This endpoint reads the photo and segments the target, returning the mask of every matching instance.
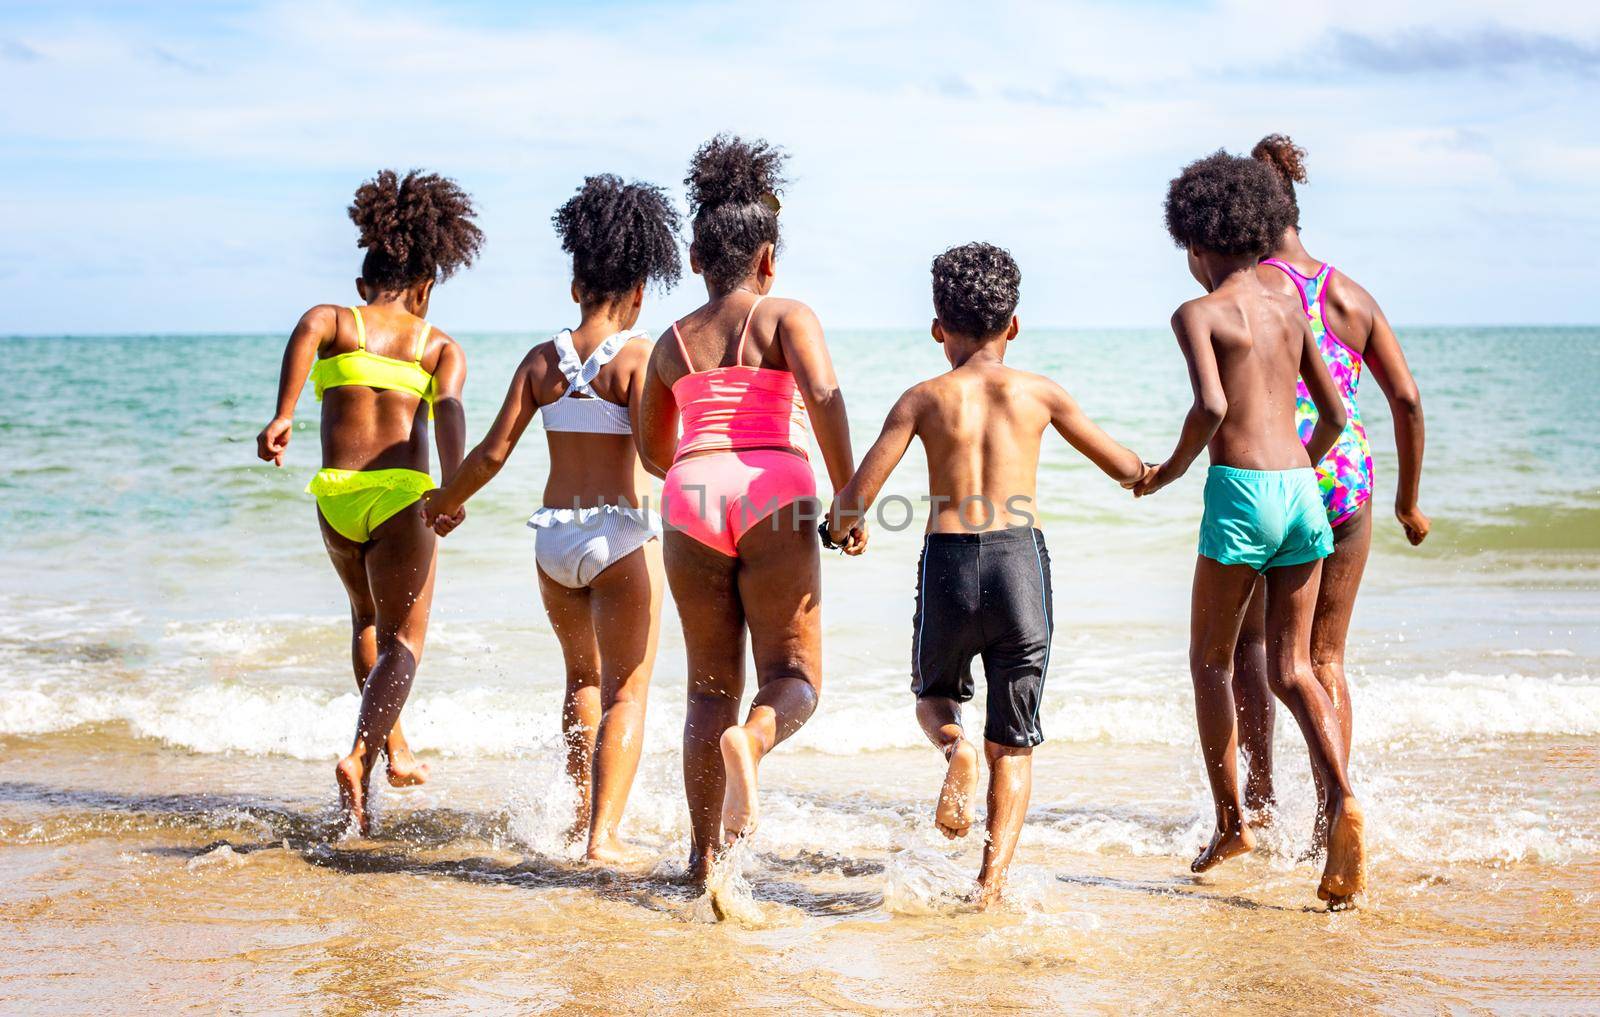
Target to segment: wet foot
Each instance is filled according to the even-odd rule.
[[[387,753],[387,779],[391,786],[398,787],[420,786],[428,780],[430,772],[429,764],[417,760],[410,750],[392,751]]]
[[[1251,822],[1256,823],[1255,817],[1268,816],[1276,812],[1277,806],[1274,790],[1270,784],[1263,789],[1247,787],[1244,800],[1245,811]]]
[[[979,911],[987,911],[1001,904],[1003,885],[999,882],[985,882],[980,880],[971,901]]]
[[[644,860],[645,852],[622,841],[614,835],[591,840],[586,851],[586,860],[593,863],[608,865],[626,865]]]
[[[704,890],[709,880],[715,859],[709,851],[699,855],[691,854],[686,875],[686,879],[689,884],[697,889]]]
[[[971,743],[962,738],[949,753],[947,773],[937,803],[935,825],[949,839],[966,836],[974,820],[973,801],[979,777],[978,752]]]
[[[1329,815],[1327,845],[1327,860],[1318,892],[1319,898],[1341,906],[1350,906],[1351,899],[1365,889],[1364,813],[1354,797],[1346,797],[1336,803]]]
[[[719,741],[725,772],[725,790],[722,813],[722,818],[725,840],[730,843],[754,832],[758,816],[757,789],[757,753],[753,738],[742,727],[734,726],[725,730]]]
[[[340,761],[336,766],[336,779],[339,789],[341,806],[347,823],[353,823],[362,836],[370,835],[370,820],[366,807],[366,773],[361,755],[351,754]]]
[[[1247,853],[1255,848],[1255,838],[1248,826],[1242,825],[1233,830],[1217,829],[1209,845],[1198,855],[1191,865],[1191,871],[1198,873],[1204,872],[1233,857]]]

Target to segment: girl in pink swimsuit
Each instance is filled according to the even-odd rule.
[[[1345,400],[1349,425],[1317,470],[1335,540],[1334,552],[1325,560],[1311,634],[1312,668],[1331,699],[1340,722],[1345,758],[1349,757],[1353,722],[1344,665],[1345,647],[1355,599],[1372,541],[1372,469],[1366,434],[1355,403],[1356,386],[1363,372],[1370,373],[1389,403],[1399,459],[1394,512],[1410,543],[1417,546],[1427,536],[1431,523],[1417,504],[1425,439],[1420,396],[1397,339],[1377,302],[1361,286],[1308,253],[1301,241],[1295,184],[1305,182],[1304,151],[1283,135],[1269,135],[1256,145],[1251,156],[1272,166],[1288,194],[1296,218],[1257,272],[1263,283],[1300,298],[1313,333]],[[1265,599],[1259,587],[1237,643],[1233,679],[1241,749],[1248,759],[1246,807],[1258,812],[1273,805],[1272,758],[1274,703],[1266,682]],[[1314,838],[1319,847],[1326,829],[1319,815]]]
[[[820,690],[820,562],[816,526],[820,513],[808,450],[812,429],[833,486],[842,487],[854,471],[847,420],[820,324],[812,311],[799,301],[768,297],[774,278],[783,152],[763,142],[722,135],[699,148],[686,180],[693,219],[691,268],[705,279],[709,300],[662,335],[651,356],[634,433],[646,468],[663,478],[664,564],[684,629],[689,679],[683,746],[686,794],[691,817],[691,876],[703,884],[719,845],[753,831],[757,817],[757,764],[775,745],[798,730],[814,711]],[[743,724],[739,723],[748,632],[759,689]]]

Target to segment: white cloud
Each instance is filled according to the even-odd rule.
[[[1500,261],[1521,264],[1513,235],[1491,247],[1458,218],[1487,206],[1546,223],[1541,249],[1580,248],[1580,232],[1550,238],[1600,143],[1585,114],[1591,83],[1505,60],[1486,78],[1471,63],[1497,31],[1495,5],[1347,3],[1337,9],[1250,1],[1199,9],[1163,4],[779,5],[753,21],[747,6],[717,3],[531,14],[517,26],[472,24],[446,8],[286,2],[199,26],[183,19],[35,22],[4,41],[0,88],[28,98],[0,108],[0,154],[22,170],[0,205],[21,251],[0,263],[0,331],[54,328],[269,327],[347,283],[356,261],[341,207],[353,185],[380,165],[423,165],[455,175],[479,196],[490,243],[483,264],[440,294],[465,327],[555,325],[569,310],[546,216],[585,173],[607,170],[675,185],[695,144],[720,128],[768,136],[794,153],[783,287],[842,323],[921,323],[926,317],[926,260],[945,245],[981,236],[1015,247],[1025,272],[1024,312],[1048,324],[1159,323],[1191,286],[1159,226],[1164,183],[1184,161],[1221,145],[1242,150],[1267,130],[1288,130],[1310,149],[1313,181],[1301,198],[1326,255],[1353,266],[1399,320],[1583,316],[1531,271],[1511,299],[1490,284]],[[1600,17],[1592,8],[1544,5],[1518,14],[1514,39],[1564,39],[1576,52],[1595,43]],[[1461,252],[1478,243],[1462,295],[1384,285],[1400,250],[1427,264]],[[214,283],[223,272],[256,276],[220,321],[214,304],[155,302],[153,281]],[[1421,37],[1423,73],[1389,73],[1369,59],[1334,67],[1334,30],[1377,41],[1379,57]],[[76,310],[61,298],[87,264],[126,302]],[[661,313],[692,307],[698,290],[686,284]]]

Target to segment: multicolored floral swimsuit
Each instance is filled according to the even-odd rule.
[[[1347,425],[1326,457],[1317,466],[1318,480],[1330,524],[1336,527],[1353,517],[1372,496],[1373,468],[1369,440],[1354,398],[1363,367],[1362,357],[1337,337],[1325,322],[1325,296],[1334,268],[1323,263],[1314,277],[1307,277],[1280,259],[1266,259],[1262,263],[1283,271],[1296,286],[1322,356],[1339,391],[1347,414]],[[1297,384],[1297,424],[1302,442],[1309,442],[1319,414],[1303,381]]]

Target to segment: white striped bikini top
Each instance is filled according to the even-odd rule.
[[[567,387],[559,399],[541,407],[545,430],[554,431],[622,435],[632,433],[629,407],[607,401],[594,392],[592,384],[602,368],[613,359],[626,343],[635,338],[648,338],[648,333],[641,331],[619,332],[605,339],[586,361],[580,360],[569,330],[564,330],[550,339],[558,355],[560,369],[567,381]]]

